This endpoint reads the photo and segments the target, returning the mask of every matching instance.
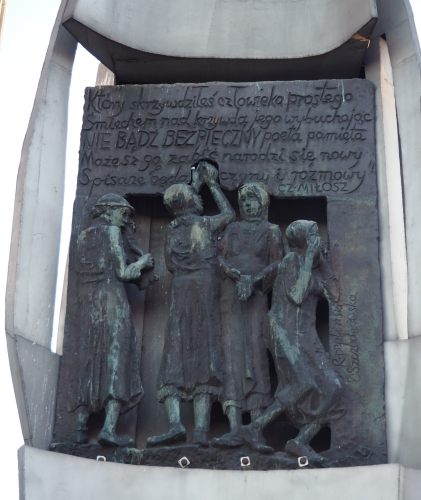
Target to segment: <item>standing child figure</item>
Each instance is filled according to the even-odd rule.
[[[212,441],[213,446],[224,448],[232,448],[244,444],[240,429],[242,422],[242,412],[249,412],[253,422],[271,402],[269,368],[266,340],[263,334],[263,325],[268,309],[268,300],[266,295],[257,290],[247,299],[244,294],[249,295],[252,285],[252,278],[272,263],[280,260],[283,253],[282,236],[279,226],[268,222],[268,210],[270,199],[266,188],[263,184],[252,182],[244,185],[238,190],[238,198],[241,220],[228,225],[221,240],[218,261],[222,271],[221,286],[221,314],[222,332],[225,363],[225,378],[222,405],[230,423],[230,432]]]
[[[220,335],[219,298],[219,286],[216,270],[217,248],[217,236],[235,217],[234,211],[218,185],[216,168],[205,162],[200,162],[198,168],[193,171],[193,185],[177,184],[168,188],[164,195],[164,203],[176,218],[168,226],[165,237],[165,252],[166,266],[173,276],[172,282],[170,310],[167,324],[164,350],[158,378],[157,399],[165,404],[170,424],[169,430],[163,434],[148,438],[147,446],[160,446],[186,440],[186,431],[180,419],[180,402],[194,402],[194,430],[192,442],[204,446],[209,446],[209,435],[210,413],[212,402],[220,396],[223,386],[223,358]],[[203,205],[198,193],[203,183],[208,186],[220,212],[217,216],[201,216]]]

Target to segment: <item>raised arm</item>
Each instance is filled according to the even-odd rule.
[[[217,181],[218,173],[215,167],[205,162],[200,162],[198,169],[200,169],[204,181],[208,186],[220,212],[222,212],[218,215],[209,217],[210,221],[210,228],[212,232],[219,232],[226,226],[235,219],[235,213],[229,202],[223,193]]]
[[[296,305],[300,307],[308,293],[311,279],[314,256],[320,247],[320,238],[318,237],[312,242],[308,243],[303,265],[301,262],[297,254],[293,253],[288,254],[284,260],[283,264],[284,272],[284,280],[285,288],[288,298]]]
[[[119,228],[113,226],[109,228],[111,250],[115,260],[117,277],[122,281],[129,282],[138,279],[141,275],[142,270],[147,269],[151,269],[155,266],[151,254],[142,255],[137,261],[131,264],[127,265],[126,261],[126,257],[123,246],[122,234]]]
[[[267,294],[273,287],[277,276],[279,268],[281,264],[281,260],[276,262],[274,262],[265,268],[259,273],[253,277],[253,283],[254,287],[260,290],[263,294]]]

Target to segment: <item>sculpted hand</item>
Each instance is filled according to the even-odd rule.
[[[237,281],[236,286],[238,298],[242,301],[246,300],[252,295],[253,291],[253,281],[250,275],[241,275],[241,280]]]
[[[198,168],[196,168],[192,167],[192,186],[196,191],[198,194],[204,182],[202,177],[199,172]]]
[[[321,238],[319,237],[314,237],[314,235],[313,234],[310,240],[311,241],[307,241],[308,244],[307,253],[313,256],[320,250],[321,242]]]
[[[231,267],[227,267],[225,270],[225,274],[230,278],[235,281],[238,281],[241,277],[241,272],[236,269]]]
[[[154,260],[151,254],[144,254],[143,256],[139,258],[138,262],[140,262],[144,270],[145,269],[153,269],[154,267]]]
[[[202,177],[204,182],[209,185],[211,185],[217,181],[218,177],[218,170],[212,165],[206,162],[200,162],[198,168]]]
[[[261,274],[259,274],[254,276],[253,275],[252,280],[253,286],[255,286],[262,278]]]

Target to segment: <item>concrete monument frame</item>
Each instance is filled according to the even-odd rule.
[[[296,52],[287,53],[284,57],[315,56],[339,46],[373,18],[379,17],[365,59],[366,77],[375,83],[378,122],[377,141],[381,269],[382,275],[386,378],[386,400],[388,451],[388,461],[408,468],[421,469],[421,428],[418,423],[421,412],[421,368],[418,360],[421,356],[421,309],[418,304],[421,289],[421,268],[418,264],[418,246],[421,239],[421,222],[417,211],[421,194],[421,171],[417,166],[421,145],[418,139],[421,128],[421,112],[418,105],[421,94],[421,54],[409,0],[377,0],[377,13],[375,0],[352,1],[358,17],[350,17],[350,10],[339,9],[345,2],[338,2],[337,25],[343,20],[347,27],[341,38],[337,32],[324,48],[316,43],[314,53]],[[56,461],[49,453],[38,451],[48,449],[52,436],[60,356],[50,350],[56,283],[56,274],[60,245],[60,233],[64,185],[68,98],[71,74],[77,42],[61,24],[73,16],[81,24],[85,14],[92,23],[96,23],[91,9],[84,10],[83,4],[98,8],[97,2],[64,0],[60,7],[49,45],[23,147],[17,185],[6,302],[6,332],[10,363],[22,430],[26,447],[21,452],[21,498],[36,498],[29,488],[34,480],[34,462],[41,460],[53,467],[71,467],[82,460],[62,456]],[[389,490],[390,498],[414,498],[421,481],[421,472],[409,471],[402,475],[397,467],[393,472],[397,485],[404,485],[404,478],[412,477],[406,489]],[[237,52],[237,57],[274,57],[259,46],[255,52]],[[388,466],[373,466],[373,483],[378,470],[383,482],[392,469]],[[105,38],[112,35],[103,18],[99,15],[100,35]],[[322,471],[316,480],[326,477],[326,485],[335,471]],[[118,9],[115,0],[107,0],[104,9]],[[53,487],[46,474],[39,472],[38,479]],[[203,56],[216,57],[218,46],[208,53],[203,52]],[[123,467],[107,464],[101,474],[107,474],[108,467]],[[113,41],[128,43],[127,39],[120,39],[116,36]],[[271,4],[285,7],[288,1]],[[89,37],[80,41],[89,47]],[[354,476],[351,470],[345,477],[349,479]],[[301,5],[308,4],[312,0],[302,0]],[[267,1],[250,3],[266,5]],[[197,58],[200,54],[187,54]],[[356,494],[350,490],[346,495]]]

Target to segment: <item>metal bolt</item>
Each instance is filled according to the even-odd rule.
[[[304,467],[308,465],[309,461],[307,456],[303,456],[298,458],[298,464],[300,467]]]
[[[247,456],[245,457],[241,457],[240,462],[242,467],[245,467],[250,466],[251,462],[249,457]]]
[[[179,465],[183,468],[186,468],[190,463],[190,462],[187,457],[183,457],[178,461]]]

